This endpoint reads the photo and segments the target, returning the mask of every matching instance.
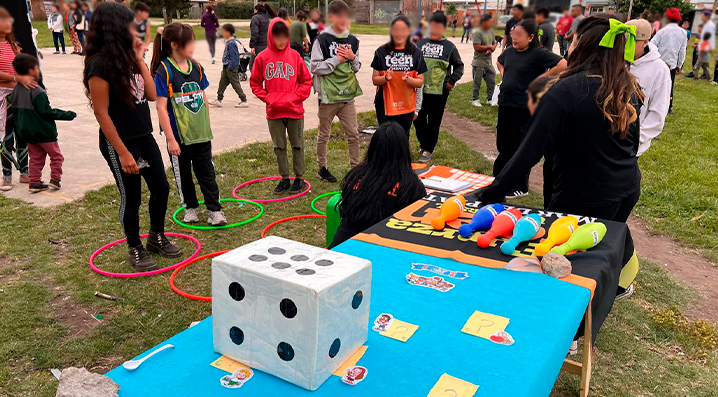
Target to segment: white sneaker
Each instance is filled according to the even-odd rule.
[[[577,354],[578,352],[578,345],[577,341],[573,341],[569,349],[569,355],[571,355],[572,356]]]
[[[222,106],[222,101],[220,100],[216,100],[210,100],[209,103],[210,106],[215,107],[221,108]]]
[[[208,218],[207,223],[208,223],[212,226],[222,226],[227,224],[227,221],[225,216],[223,212],[221,211],[211,211]]]
[[[476,107],[482,107],[482,105],[480,101],[481,100],[474,100],[473,102],[472,100],[472,105]]]
[[[249,106],[247,101],[243,101],[234,106],[237,108],[248,108],[248,106]]]
[[[2,184],[0,186],[0,191],[8,191],[12,189],[12,176],[10,175],[8,176],[3,176]]]
[[[625,299],[634,294],[635,288],[633,283],[631,283],[627,289],[622,293],[617,295],[615,298],[616,301],[620,300]]]
[[[199,222],[199,220],[196,208],[187,208],[185,209],[184,218],[184,223],[195,223]]]
[[[212,57],[212,59],[211,63],[214,64],[215,64],[216,60],[215,62],[215,57]]]
[[[516,190],[518,191],[513,192],[506,196],[507,199],[512,199],[519,198],[523,197],[528,196],[529,193],[526,191],[520,191]]]

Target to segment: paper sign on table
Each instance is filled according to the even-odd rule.
[[[363,356],[367,350],[368,346],[361,346],[340,368],[336,370],[333,374],[342,378],[345,374],[347,369],[356,366],[358,362]]]
[[[481,312],[475,311],[467,321],[462,330],[462,332],[479,337],[490,340],[490,336],[500,331],[504,331],[510,320],[509,318]]]
[[[428,397],[473,397],[479,387],[479,386],[449,375],[444,373],[431,390],[427,396]]]
[[[248,366],[225,356],[222,356],[210,364],[212,366],[227,372],[229,373],[233,373],[239,369],[250,369]]]
[[[394,319],[391,325],[388,330],[384,332],[380,332],[381,335],[401,341],[405,342],[415,333],[419,326],[398,320]]]

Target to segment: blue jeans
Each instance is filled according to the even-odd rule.
[[[56,51],[59,52],[60,51],[58,43],[62,46],[62,51],[64,54],[65,50],[65,44],[63,32],[52,32],[53,40]]]
[[[85,42],[84,39],[85,34],[84,30],[77,30],[78,39],[80,43],[82,48],[82,52],[84,53]]]

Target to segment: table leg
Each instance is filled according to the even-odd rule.
[[[592,339],[592,328],[591,303],[589,302],[585,315],[585,320],[584,339],[582,359],[581,363],[569,359],[565,359],[562,370],[575,375],[581,375],[580,384],[579,397],[587,397],[589,393],[589,389],[592,367],[593,340]]]

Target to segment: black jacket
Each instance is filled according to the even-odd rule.
[[[269,16],[265,13],[257,13],[252,16],[250,24],[250,31],[251,33],[249,47],[262,50],[267,48],[267,34],[270,20]]]

